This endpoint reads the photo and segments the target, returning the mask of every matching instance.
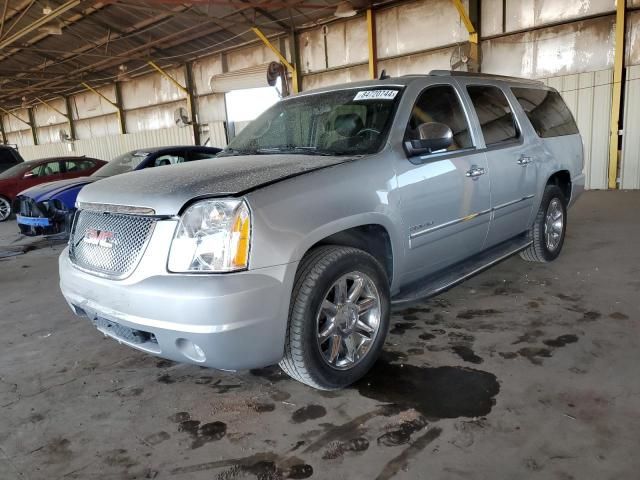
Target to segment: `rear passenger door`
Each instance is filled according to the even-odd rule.
[[[515,102],[508,90],[494,85],[477,84],[458,80],[463,84],[473,106],[483,136],[491,181],[491,201],[492,219],[485,247],[490,247],[508,239],[528,229],[531,216],[531,211],[535,201],[537,178],[537,163],[540,152],[537,140],[531,135],[523,135],[523,128],[513,112],[512,101]]]
[[[403,282],[411,282],[479,252],[482,248],[489,227],[490,197],[490,185],[485,155],[476,148],[469,122],[459,95],[453,85],[428,86],[419,94],[411,112],[405,135],[404,141],[415,139],[417,127],[422,123],[437,122],[449,126],[453,133],[453,144],[446,150],[408,158],[404,156],[398,159],[396,169],[402,204],[402,209],[408,242],[406,272]]]

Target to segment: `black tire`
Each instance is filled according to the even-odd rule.
[[[539,210],[531,228],[528,233],[528,237],[533,243],[519,254],[525,261],[544,263],[550,262],[556,259],[559,255],[562,249],[565,237],[567,221],[567,215],[566,200],[562,191],[557,185],[547,185],[545,188]],[[548,210],[554,199],[558,200],[562,209],[563,221],[561,235],[558,245],[553,249],[548,248],[545,236],[545,223]]]
[[[321,246],[310,251],[302,260],[299,266],[292,294],[285,346],[284,357],[279,364],[283,371],[293,378],[312,387],[323,390],[337,390],[348,386],[363,377],[375,363],[382,350],[389,326],[390,310],[389,282],[385,270],[377,260],[366,252],[355,248],[339,246]],[[374,283],[380,298],[380,321],[377,333],[369,349],[360,360],[348,370],[340,370],[333,368],[324,360],[317,338],[317,328],[316,317],[327,292],[336,281],[344,275],[357,271],[366,274]]]
[[[11,201],[7,198],[3,196],[0,196],[0,222],[3,222],[9,219],[13,213],[13,206]],[[7,214],[5,209],[9,209]]]

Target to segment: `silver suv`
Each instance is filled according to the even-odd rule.
[[[215,161],[193,163],[135,172],[99,181],[82,189],[68,248],[60,256],[61,289],[74,313],[88,317],[100,331],[131,347],[169,359],[227,370],[254,368],[277,363],[293,378],[319,389],[341,389],[362,377],[374,364],[383,347],[390,320],[390,308],[432,296],[517,252],[527,261],[548,262],[559,256],[565,236],[568,209],[584,186],[582,141],[573,118],[557,91],[531,80],[435,71],[428,74],[343,85],[307,92],[282,100],[241,131]]]

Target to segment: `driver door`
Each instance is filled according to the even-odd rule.
[[[419,95],[412,111],[404,140],[413,140],[421,124],[435,122],[447,125],[453,131],[453,143],[445,150],[398,160],[397,170],[406,239],[406,259],[404,283],[411,282],[473,255],[481,251],[489,228],[490,212],[490,187],[486,155],[477,151],[472,136],[468,118],[463,108],[459,95],[454,86],[446,84],[428,87]]]

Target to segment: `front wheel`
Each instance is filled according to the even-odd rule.
[[[566,200],[561,189],[555,185],[546,185],[540,207],[533,224],[529,232],[529,237],[533,243],[526,249],[520,252],[520,256],[527,261],[546,263],[555,260],[559,255],[564,243],[566,229],[567,217]]]
[[[389,324],[390,307],[388,279],[384,269],[374,257],[359,249],[339,246],[324,246],[313,250],[304,257],[299,267],[292,295],[284,357],[279,365],[289,376],[312,387],[324,390],[333,390],[346,387],[364,376],[376,361],[383,347]]]
[[[0,222],[3,222],[7,220],[11,216],[12,212],[12,206],[10,200],[5,197],[1,196],[0,197]]]

